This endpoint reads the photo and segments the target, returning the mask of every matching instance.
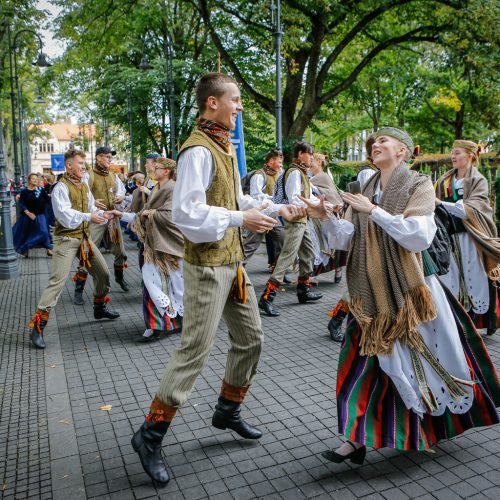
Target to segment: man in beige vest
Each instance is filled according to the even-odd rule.
[[[323,294],[311,291],[309,282],[313,269],[315,254],[313,243],[307,227],[307,215],[300,220],[292,222],[286,222],[284,244],[273,272],[259,301],[259,307],[269,316],[279,316],[280,314],[273,306],[273,301],[288,268],[292,266],[296,257],[299,256],[299,272],[297,288],[297,296],[300,303],[319,300]],[[286,171],[283,179],[286,196],[289,202],[298,206],[304,206],[304,203],[300,200],[300,196],[318,201],[312,194],[308,174],[308,170],[312,161],[314,151],[312,145],[304,141],[300,141],[295,144],[293,153],[294,159],[291,166]]]
[[[184,261],[184,320],[181,345],[174,353],[166,369],[159,389],[144,423],[132,438],[132,446],[139,455],[144,469],[157,484],[165,484],[170,480],[161,453],[162,440],[177,411],[187,399],[210,354],[220,320],[224,318],[229,330],[230,347],[219,399],[211,423],[218,429],[230,429],[246,439],[257,439],[263,434],[240,417],[241,405],[256,373],[263,337],[255,292],[241,263],[244,257],[240,228],[262,233],[272,229],[276,223],[275,219],[264,214],[262,205],[242,193],[235,151],[229,140],[230,129],[234,128],[237,116],[242,110],[240,91],[234,79],[224,74],[210,73],[201,78],[197,86],[196,94],[200,117],[194,131],[182,147],[178,159],[178,175],[173,197],[173,221],[185,236]],[[292,219],[305,213],[304,209],[270,204],[266,209],[270,215]]]
[[[94,281],[94,318],[99,319],[105,318],[114,319],[120,315],[108,309],[106,305],[109,300],[107,296],[109,289],[109,272],[105,261],[95,244],[91,241],[89,227],[90,223],[105,225],[108,219],[113,219],[113,214],[97,210],[92,194],[82,179],[85,173],[85,153],[81,151],[72,149],[67,151],[64,156],[66,172],[53,189],[51,195],[53,208],[56,220],[56,225],[53,238],[54,248],[51,273],[48,284],[42,294],[36,311],[30,323],[31,333],[31,340],[34,346],[41,349],[46,347],[43,336],[43,331],[47,323],[51,309],[56,305],[72,266],[74,258],[78,255],[80,262],[80,266],[87,268]]]
[[[272,150],[266,155],[264,168],[255,171],[250,181],[250,187],[249,192],[250,196],[261,203],[265,201],[272,202],[275,184],[281,170],[283,162],[283,157],[282,153],[276,150]],[[270,265],[274,268],[278,256],[282,247],[284,238],[284,227],[280,222],[269,232],[265,234],[266,244],[272,248],[272,255],[270,255]],[[245,265],[260,246],[264,235],[260,233],[256,233],[247,231],[244,240]]]
[[[98,208],[108,211],[114,210],[115,204],[119,204],[123,201],[125,194],[125,188],[117,174],[110,171],[111,157],[117,153],[106,146],[96,148],[96,160],[94,168],[85,174],[83,181],[88,184]],[[124,279],[124,269],[126,265],[127,256],[125,251],[122,232],[118,220],[111,220],[108,225],[90,224],[90,234],[92,240],[98,248],[106,235],[110,246],[110,250],[114,257],[114,269],[115,281],[119,284],[123,291],[129,291],[128,285]],[[75,284],[74,305],[83,305],[83,294],[88,272],[80,266],[74,278]]]

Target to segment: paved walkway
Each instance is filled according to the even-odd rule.
[[[29,259],[19,259],[20,279],[0,283],[0,359],[0,497],[7,499],[42,498],[61,500],[97,499],[196,498],[224,499],[277,498],[399,499],[410,498],[500,498],[500,426],[475,430],[435,447],[432,453],[401,452],[390,450],[369,450],[364,466],[327,464],[318,453],[338,444],[335,393],[336,370],[339,347],[326,336],[327,312],[343,291],[343,284],[334,285],[331,274],[321,278],[319,288],[325,298],[316,304],[298,305],[292,288],[279,295],[281,318],[263,318],[266,340],[259,373],[243,411],[246,418],[263,429],[264,437],[258,442],[249,442],[210,427],[210,419],[217,399],[227,351],[227,328],[222,324],[213,353],[187,404],[179,412],[166,438],[164,450],[173,480],[162,490],[153,488],[130,445],[131,434],[142,422],[165,365],[180,339],[178,334],[148,345],[135,343],[142,333],[141,292],[135,245],[128,242],[130,293],[124,293],[113,285],[111,305],[121,312],[120,320],[97,322],[92,317],[91,286],[87,287],[84,306],[72,306],[72,284],[69,280],[46,330],[47,350],[42,352],[31,349],[26,326],[48,277],[50,261],[42,250],[33,251]],[[248,269],[259,293],[266,279],[264,256],[256,255]],[[500,335],[484,339],[496,364],[500,368]],[[109,412],[100,408],[111,404]]]

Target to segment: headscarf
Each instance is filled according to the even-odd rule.
[[[383,127],[378,130],[369,136],[366,140],[373,138],[374,140],[381,136],[388,136],[393,138],[403,143],[407,147],[411,154],[413,154],[415,147],[413,140],[407,132],[401,129],[393,127]],[[371,147],[374,141],[370,144],[370,155],[371,153]]]

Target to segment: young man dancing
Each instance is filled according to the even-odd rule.
[[[220,429],[230,429],[246,439],[259,439],[262,433],[240,417],[241,405],[256,373],[263,337],[255,292],[242,265],[244,257],[241,233],[242,227],[254,232],[264,233],[275,226],[276,220],[267,215],[281,215],[290,221],[306,213],[303,208],[269,204],[266,209],[250,196],[243,196],[238,171],[235,151],[229,140],[230,130],[235,127],[236,117],[243,110],[239,89],[234,79],[224,74],[210,73],[203,76],[198,83],[196,93],[200,116],[195,130],[182,147],[179,155],[177,179],[173,199],[173,219],[185,236],[184,259],[184,319],[181,345],[172,356],[144,423],[132,438],[132,445],[139,455],[144,469],[156,483],[166,484],[170,479],[161,455],[162,440],[177,411],[187,399],[210,354],[221,317],[225,320],[229,330],[230,347],[219,399],[212,420],[212,425]]]
[[[93,196],[83,178],[85,174],[85,152],[72,149],[66,152],[64,156],[66,172],[54,188],[51,195],[56,222],[53,239],[54,247],[51,273],[48,284],[42,294],[36,311],[30,323],[32,344],[36,347],[42,349],[46,347],[43,334],[51,310],[56,304],[71,270],[73,259],[78,255],[81,268],[87,268],[94,281],[94,319],[108,318],[113,319],[118,318],[119,314],[108,309],[106,305],[109,300],[107,296],[110,288],[110,276],[105,260],[95,244],[91,241],[89,226],[90,222],[97,224],[105,224],[107,219],[111,219],[115,216],[108,212],[97,211]]]

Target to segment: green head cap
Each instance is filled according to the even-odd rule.
[[[401,142],[406,146],[412,155],[413,155],[415,147],[412,139],[408,133],[404,130],[392,127],[383,127],[378,130],[372,134],[373,138],[375,139],[381,136],[388,136],[393,138]]]

